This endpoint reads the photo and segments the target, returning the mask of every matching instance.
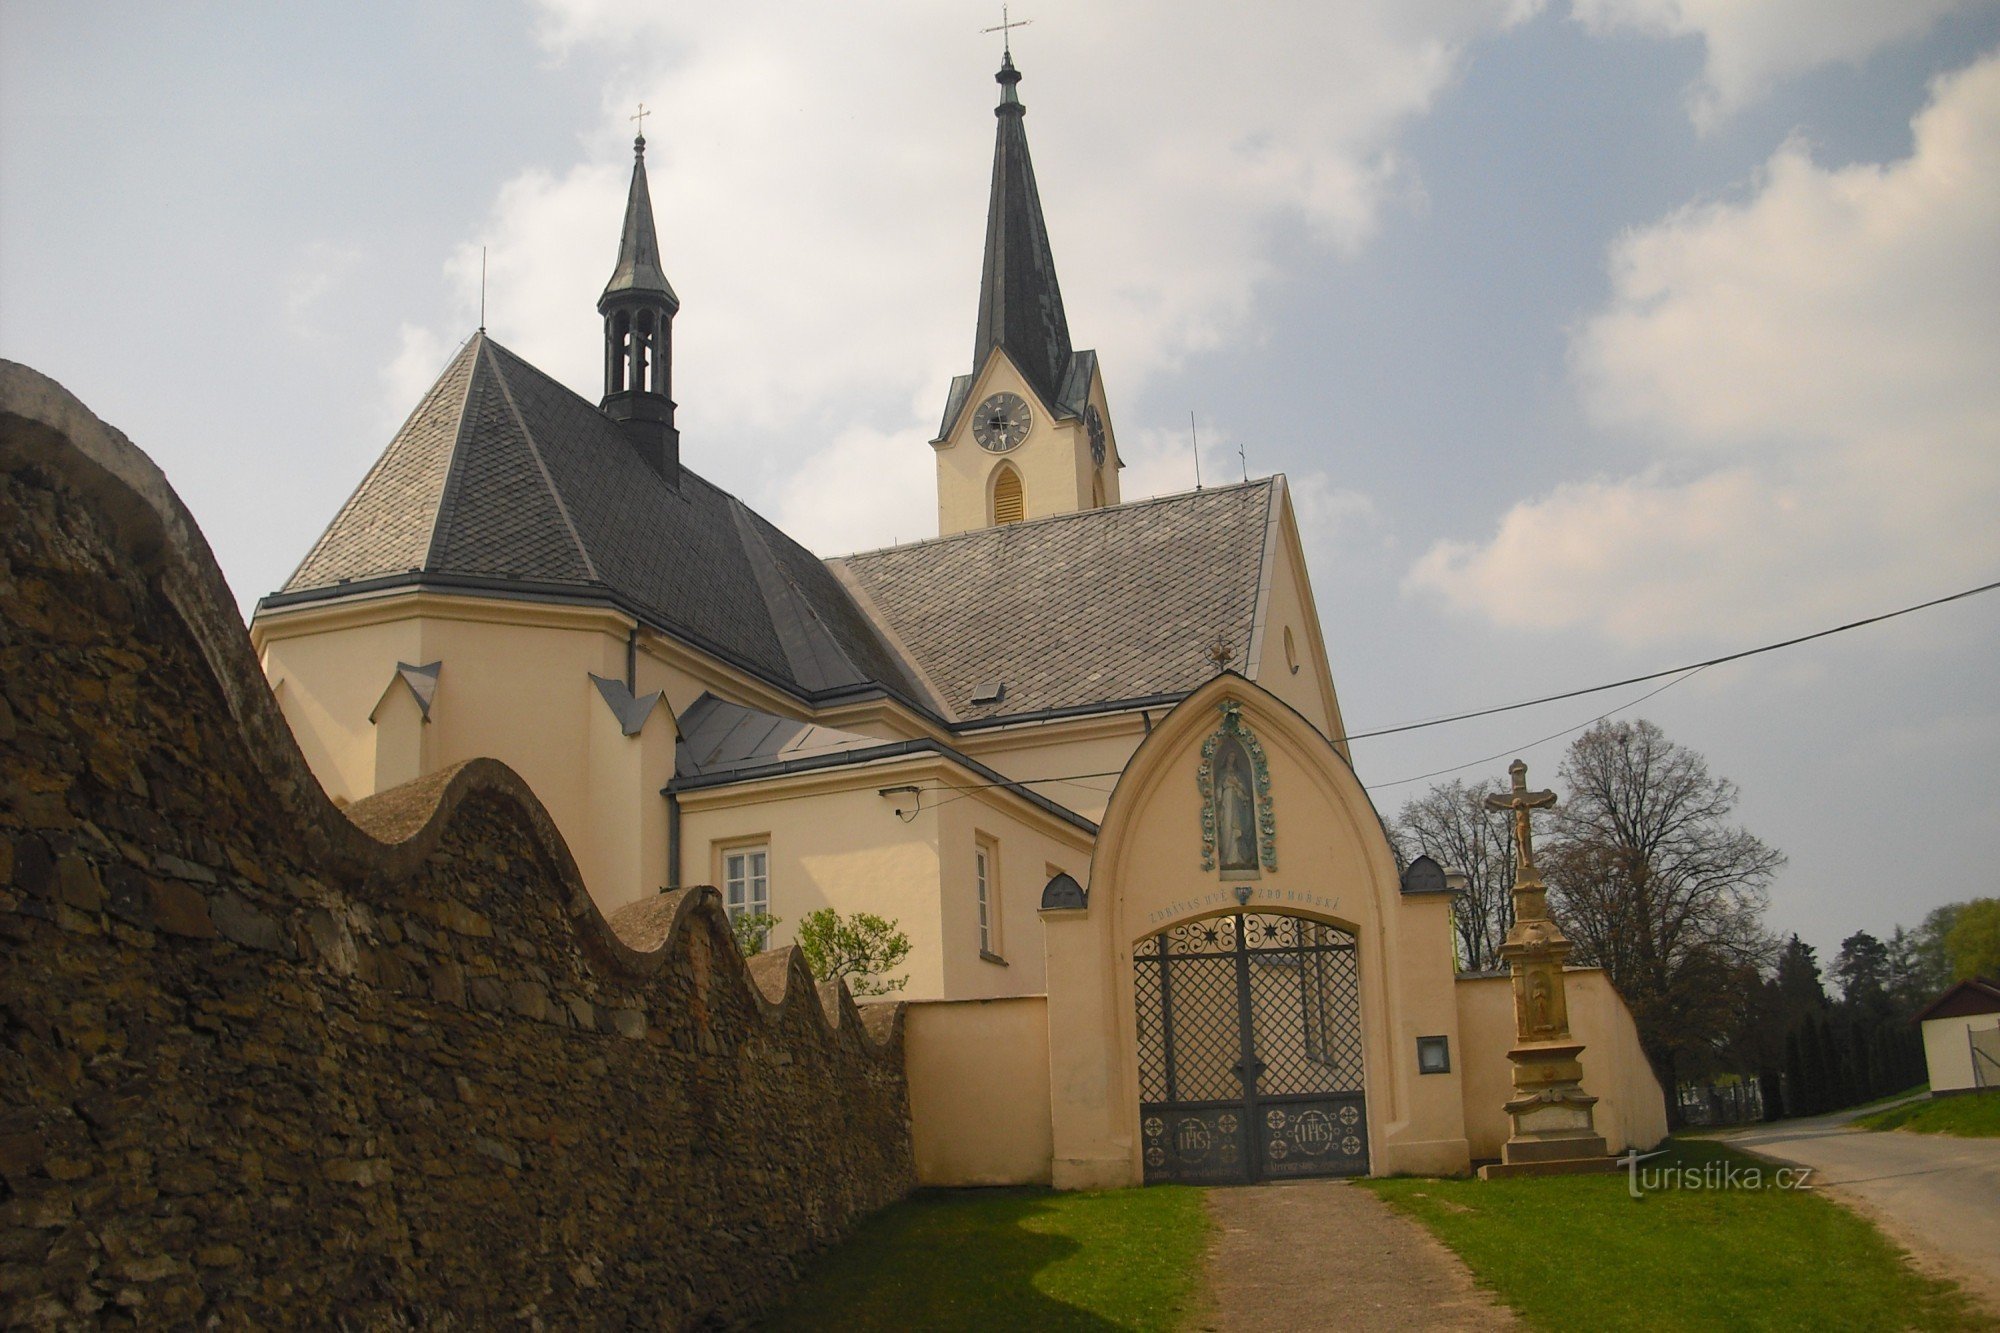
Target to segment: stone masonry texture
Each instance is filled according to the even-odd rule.
[[[0,362],[0,1327],[669,1328],[742,1326],[779,1296],[804,1259],[913,1186],[900,1012],[819,987],[789,951],[743,963],[712,889],[694,888],[647,904],[623,939],[597,914],[549,817],[510,769],[478,760],[338,812],[309,773],[257,667],[232,600],[194,523],[148,459],[44,376]]]

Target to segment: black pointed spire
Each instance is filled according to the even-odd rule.
[[[1015,92],[1021,76],[1007,53],[995,77],[1003,92],[995,112],[998,122],[973,367],[976,376],[995,345],[1005,349],[1049,405],[1056,403],[1071,361],[1072,346],[1023,123],[1025,109]]]
[[[634,138],[635,157],[616,268],[600,300],[600,311],[604,300],[624,292],[644,292],[662,295],[668,304],[677,310],[679,301],[663,271],[644,161],[645,140],[642,133]]]
[[[672,485],[678,480],[678,438],[671,395],[672,321],[681,304],[663,272],[644,162],[645,141],[642,133],[634,141],[635,158],[616,269],[596,305],[605,322],[605,393],[602,410],[619,422],[646,461]]]

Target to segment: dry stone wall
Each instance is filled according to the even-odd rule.
[[[254,663],[239,617],[200,535],[151,462],[44,376],[0,362],[0,1216],[0,1325],[13,1326],[671,1327],[740,1325],[781,1291],[800,1260],[913,1183],[899,1012],[818,989],[790,951],[743,964],[710,888],[663,897],[634,914],[636,949],[601,920],[547,815],[511,770],[479,760],[338,813],[306,769]]]

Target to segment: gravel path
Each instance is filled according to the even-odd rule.
[[[1315,1330],[1492,1330],[1518,1327],[1509,1311],[1476,1286],[1462,1262],[1415,1222],[1399,1214],[1366,1189],[1341,1181],[1317,1180],[1209,1190],[1205,1200],[1217,1228],[1207,1256],[1211,1310],[1195,1327],[1215,1333],[1306,1333]]]

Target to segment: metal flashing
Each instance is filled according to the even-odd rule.
[[[628,737],[640,734],[651,713],[662,697],[662,692],[654,691],[642,696],[635,696],[622,681],[601,677],[588,672],[590,679],[619,723],[623,734]]]

